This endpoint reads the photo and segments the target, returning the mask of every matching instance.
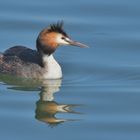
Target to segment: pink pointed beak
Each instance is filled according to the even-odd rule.
[[[74,41],[70,39],[68,42],[69,42],[69,45],[75,46],[83,48],[88,48],[88,46],[79,42],[75,41]]]

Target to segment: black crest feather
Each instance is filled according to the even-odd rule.
[[[50,32],[57,32],[63,34],[65,36],[69,36],[67,34],[63,29],[63,23],[64,25],[63,21],[61,21],[54,24],[51,24],[48,30]]]

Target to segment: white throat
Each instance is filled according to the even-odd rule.
[[[44,55],[43,57],[43,61],[45,68],[45,72],[43,76],[44,79],[58,79],[62,78],[62,71],[60,66],[54,58],[53,55],[49,55],[48,57],[48,55]]]

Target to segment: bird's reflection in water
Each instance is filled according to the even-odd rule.
[[[56,114],[61,113],[65,113],[80,114],[80,113],[73,111],[74,107],[78,106],[80,105],[70,104],[61,104],[56,101],[54,97],[55,92],[56,93],[59,93],[61,85],[62,80],[61,79],[55,80],[47,80],[39,81],[15,78],[10,76],[0,75],[0,81],[9,85],[10,85],[10,88],[16,90],[28,91],[28,90],[32,91],[40,89],[39,96],[39,100],[36,102],[35,117],[38,120],[48,124],[52,127],[65,122],[70,121],[74,121],[77,119],[72,119],[58,118],[57,119]],[[42,88],[39,88],[40,87]],[[61,94],[60,95],[61,97]]]
[[[58,92],[60,89],[61,84],[61,80],[48,80],[43,82],[45,83],[42,86],[42,87],[41,91],[39,95],[40,95],[40,99],[36,102],[36,119],[40,120],[40,121],[48,123],[51,126],[55,126],[64,122],[68,121],[72,121],[72,119],[67,119],[57,118],[56,115],[58,113],[78,113],[71,110],[74,106],[76,106],[77,105],[60,104],[56,102],[54,97],[54,93]]]

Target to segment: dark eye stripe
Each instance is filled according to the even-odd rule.
[[[65,40],[65,37],[61,37],[61,39]]]
[[[69,39],[68,41],[67,38],[63,37],[60,38],[69,43]]]

